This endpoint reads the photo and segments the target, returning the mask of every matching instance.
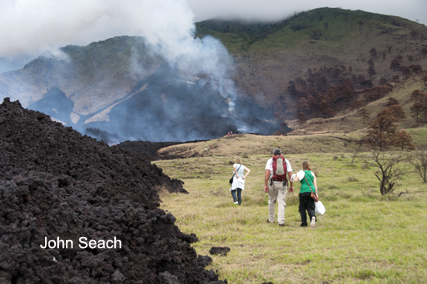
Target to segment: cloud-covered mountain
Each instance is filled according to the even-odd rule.
[[[421,76],[420,72],[427,69],[427,27],[401,18],[358,11],[322,8],[295,15],[288,19],[273,23],[253,23],[238,21],[213,20],[197,23],[195,33],[186,28],[176,30],[180,33],[173,36],[164,32],[158,40],[141,37],[121,36],[83,46],[68,45],[54,54],[46,54],[28,63],[23,69],[0,74],[0,95],[20,100],[23,106],[43,111],[54,118],[84,133],[88,127],[91,135],[110,133],[117,142],[125,140],[175,141],[208,139],[221,136],[230,131],[254,132],[268,135],[281,128],[286,130],[286,120],[293,120],[301,109],[309,117],[330,117],[350,107],[354,100],[363,98],[365,90],[412,76]],[[393,62],[400,66],[391,68]],[[306,105],[301,107],[301,99]]]
[[[223,56],[212,63],[220,61],[222,66],[202,66],[210,60],[183,67],[201,54],[188,55],[184,58],[172,62],[159,52],[159,48],[148,43],[144,38],[122,36],[84,46],[67,46],[61,49],[63,57],[53,56],[42,56],[28,63],[23,69],[0,74],[0,91],[2,95],[17,99],[26,107],[44,112],[53,118],[84,133],[86,128],[94,128],[114,134],[117,141],[142,139],[152,141],[181,141],[219,137],[230,131],[242,131],[269,134],[278,128],[268,121],[272,118],[271,111],[263,109],[237,93],[231,80],[226,76],[233,66],[226,50],[214,39],[208,38],[199,45],[212,48],[211,55]]]

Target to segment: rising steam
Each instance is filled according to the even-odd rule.
[[[51,116],[74,127],[82,133],[82,127],[94,127],[114,133],[122,132],[124,139],[143,137],[152,141],[173,139],[180,140],[212,138],[231,126],[256,132],[257,128],[244,123],[247,119],[242,114],[250,113],[251,119],[257,119],[254,111],[240,109],[241,115],[236,121],[233,117],[237,96],[237,91],[231,78],[233,70],[233,61],[225,48],[220,41],[212,37],[194,38],[195,29],[194,16],[185,0],[130,0],[126,1],[112,0],[78,0],[74,1],[56,0],[7,0],[0,3],[0,26],[14,26],[0,33],[0,57],[17,56],[24,54],[45,54],[48,49],[49,56],[63,62],[54,66],[63,66],[67,61],[64,53],[58,52],[60,47],[74,45],[86,45],[90,43],[123,35],[144,37],[144,49],[135,47],[130,58],[129,67],[135,82],[148,77],[146,92],[140,89],[144,85],[138,85],[128,89],[110,89],[109,102],[106,101],[106,94],[97,92],[96,87],[114,86],[114,82],[96,82],[86,94],[83,90],[62,91],[61,84],[69,84],[66,78],[70,68],[57,71],[41,90],[44,92],[31,97],[31,87],[27,88],[25,97],[21,99],[15,91],[15,99],[19,99],[25,108],[31,103],[39,110],[54,110]],[[150,70],[139,61],[141,51],[164,61],[168,67]],[[55,104],[55,98],[60,98],[61,104],[72,105],[72,110],[63,115]],[[158,137],[158,128],[167,129],[168,136]],[[187,129],[177,133],[179,122],[186,124]],[[153,98],[147,101],[145,97],[136,98],[138,93]],[[143,114],[129,115],[129,112],[144,112]],[[126,121],[126,131],[123,133],[123,121]],[[81,97],[85,98],[86,105],[82,106]],[[168,87],[165,78],[174,84]],[[213,101],[201,102],[207,99],[204,95],[208,96]],[[179,104],[187,104],[185,108],[178,108]],[[202,121],[207,125],[194,125]],[[144,131],[147,135],[140,135],[139,131]],[[49,99],[41,100],[46,94]],[[156,83],[165,87],[157,88]],[[205,86],[209,86],[211,90],[207,91]],[[217,99],[217,93],[223,100]],[[220,131],[212,130],[223,127]],[[115,117],[116,122],[109,121]],[[177,84],[181,79],[183,84]]]
[[[66,45],[86,45],[93,42],[121,35],[142,36],[146,38],[151,45],[156,47],[155,53],[161,54],[185,76],[192,77],[199,73],[205,73],[220,84],[229,76],[225,72],[230,65],[227,50],[215,39],[195,40],[194,35],[195,28],[193,20],[194,16],[185,0],[131,0],[127,1],[111,0],[77,0],[73,1],[59,0],[5,0],[0,2],[0,27],[14,27],[10,29],[3,29],[0,35],[0,57],[6,58],[26,54],[40,55],[47,50],[51,51]],[[222,91],[225,96],[227,91]]]

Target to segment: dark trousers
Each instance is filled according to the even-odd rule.
[[[241,200],[242,202],[241,195],[242,190],[241,188],[237,188],[236,190],[231,190],[231,194],[233,198],[234,203],[235,202],[237,201],[240,206],[241,204]],[[237,198],[236,196],[236,192],[237,190]]]
[[[299,196],[299,210],[301,217],[301,226],[307,226],[307,217],[306,212],[307,210],[310,219],[310,221],[313,216],[315,217],[315,206],[314,201],[311,197],[311,192],[307,193],[300,193]]]

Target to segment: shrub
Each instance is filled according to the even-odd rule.
[[[348,182],[356,182],[359,180],[357,178],[353,177],[348,177]]]

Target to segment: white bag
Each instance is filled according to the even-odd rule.
[[[322,215],[325,214],[326,209],[325,208],[322,202],[320,200],[316,202],[315,203],[315,213],[318,214]]]

